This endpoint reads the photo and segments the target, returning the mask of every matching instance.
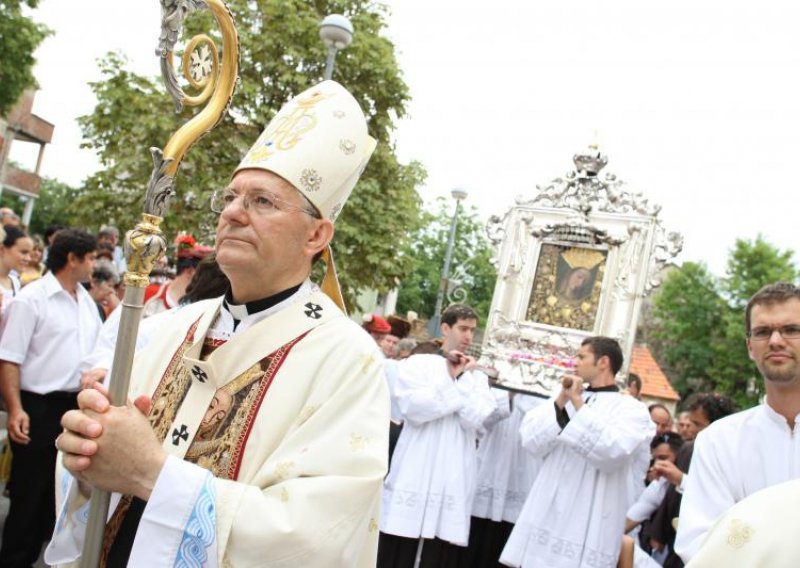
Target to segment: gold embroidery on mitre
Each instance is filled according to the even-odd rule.
[[[318,191],[321,187],[322,179],[319,173],[315,169],[307,168],[302,170],[300,182],[307,191],[314,192]]]
[[[376,518],[370,518],[370,520],[368,526],[368,532],[372,533],[376,531],[378,529],[378,525],[375,519]]]
[[[297,106],[285,116],[275,118],[262,135],[257,146],[261,147],[274,145],[275,150],[283,151],[292,149],[302,138],[302,136],[314,128],[318,123],[317,118],[313,113],[313,107],[325,99],[327,96],[317,91],[297,101]],[[247,155],[246,160],[251,158]]]
[[[274,474],[277,480],[281,481],[286,479],[289,475],[290,469],[295,466],[293,461],[287,461],[276,464]]]
[[[339,147],[342,152],[346,155],[351,155],[355,152],[356,148],[356,144],[352,140],[348,139],[342,139],[339,143]]]
[[[371,438],[359,434],[351,433],[350,436],[350,444],[351,450],[355,452],[365,449],[370,442]]]
[[[739,519],[732,519],[730,523],[729,532],[727,539],[726,538],[728,545],[735,549],[739,549],[752,539],[751,538],[754,533],[754,529]]]
[[[264,161],[274,154],[274,151],[273,151],[265,145],[254,149],[250,152],[249,156],[249,160],[255,162],[259,162]]]
[[[287,489],[284,486],[281,490],[280,498],[283,503],[288,502],[289,498],[289,494]]]
[[[599,251],[582,248],[573,247],[562,254],[562,258],[566,261],[570,268],[581,268],[592,269],[605,260],[605,256]]]

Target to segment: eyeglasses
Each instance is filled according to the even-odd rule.
[[[228,188],[223,190],[215,190],[211,198],[210,207],[213,212],[220,214],[235,202],[238,198],[242,197],[242,205],[245,210],[252,211],[260,215],[267,214],[274,211],[297,212],[305,213],[316,219],[322,218],[316,210],[295,205],[279,198],[273,193],[266,190],[259,190],[240,194]]]
[[[746,334],[752,341],[764,341],[769,340],[776,331],[785,339],[795,339],[800,338],[800,325],[796,324],[790,324],[785,326],[773,327],[768,327],[766,326],[753,328]]]

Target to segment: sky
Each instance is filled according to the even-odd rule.
[[[392,40],[413,100],[395,132],[396,148],[401,161],[417,160],[427,169],[428,179],[419,192],[426,203],[461,186],[470,192],[465,203],[475,206],[483,219],[506,212],[518,194],[533,198],[537,187],[572,170],[572,156],[595,140],[610,160],[606,169],[662,207],[661,218],[665,228],[683,233],[686,242],[679,260],[705,261],[716,274],[723,274],[728,251],[737,237],[751,239],[760,233],[783,250],[797,248],[797,167],[800,156],[800,36],[796,28],[800,6],[786,2],[675,1],[668,4],[627,0],[510,1],[396,0],[389,3],[387,36]],[[157,1],[82,0],[79,15],[72,3],[42,0],[34,15],[56,31],[38,50],[36,74],[41,86],[33,111],[56,125],[53,144],[46,150],[42,173],[76,185],[99,167],[93,153],[79,148],[81,136],[75,117],[91,112],[94,102],[87,82],[99,79],[95,60],[114,48],[127,53],[136,72],[157,75],[156,45],[161,12]]]

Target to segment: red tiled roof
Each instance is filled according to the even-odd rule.
[[[637,345],[633,347],[632,357],[629,371],[635,373],[641,377],[643,385],[641,394],[643,396],[677,401],[681,398],[671,385],[669,381],[660,368],[647,347],[642,345]]]

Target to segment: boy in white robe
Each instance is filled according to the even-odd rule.
[[[169,319],[135,360],[130,393],[134,405],[112,406],[99,388],[84,390],[79,396],[80,409],[66,414],[58,441],[65,467],[79,482],[66,475],[59,479],[63,506],[46,559],[51,564],[71,564],[79,558],[86,525],[86,496],[91,485],[114,493],[100,561],[103,566],[171,566],[366,567],[375,565],[379,496],[387,465],[389,402],[377,348],[372,340],[340,311],[337,284],[323,294],[308,279],[314,260],[329,249],[335,219],[374,149],[363,114],[354,98],[335,82],[327,81],[298,95],[281,109],[240,164],[228,186],[213,195],[211,210],[219,214],[216,243],[217,262],[232,284],[227,296],[186,306]]]
[[[404,426],[396,447],[389,474],[385,480],[380,525],[381,532],[378,567],[412,568],[421,548],[421,566],[443,566],[458,560],[468,543],[469,527],[477,470],[477,432],[497,408],[485,374],[474,369],[475,360],[462,354],[471,344],[478,316],[469,306],[455,304],[442,313],[443,354],[411,355],[400,365],[394,395],[404,419]]]
[[[691,465],[682,500],[674,549],[687,564],[700,547],[713,523],[737,502],[762,489],[800,477],[800,438],[797,434],[797,418],[800,414],[800,288],[790,283],[777,283],[763,287],[748,302],[745,313],[745,325],[748,353],[764,378],[766,399],[763,404],[718,420],[697,435]]]
[[[501,562],[510,566],[561,568],[615,568],[618,561],[626,511],[638,495],[631,484],[632,479],[643,479],[649,458],[649,442],[655,431],[646,407],[632,397],[620,394],[614,378],[624,361],[617,340],[604,337],[591,337],[584,340],[577,355],[576,374],[562,378],[562,389],[552,401],[531,410],[526,416],[520,431],[524,447],[544,461],[501,557]],[[585,391],[583,381],[590,385]]]

